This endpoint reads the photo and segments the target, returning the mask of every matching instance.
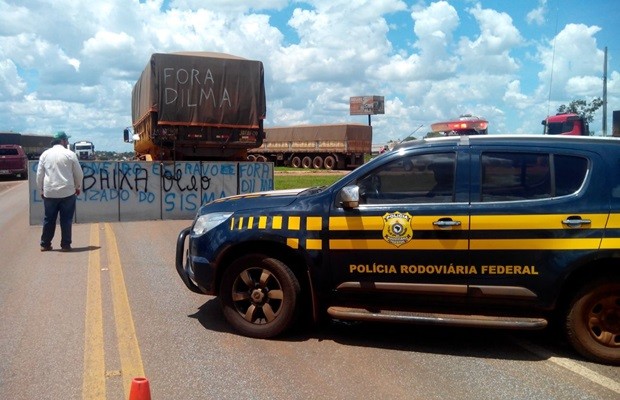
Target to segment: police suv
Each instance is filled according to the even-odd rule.
[[[407,142],[359,167],[329,187],[256,193],[219,199],[201,207],[192,225],[178,235],[175,266],[187,288],[198,293],[219,295],[226,320],[241,334],[261,338],[274,337],[290,327],[301,312],[318,319],[325,315],[338,320],[413,322],[439,325],[539,330],[554,321],[562,324],[573,347],[590,360],[620,365],[620,140],[611,138],[497,135],[448,137]]]

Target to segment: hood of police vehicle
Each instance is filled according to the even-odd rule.
[[[235,195],[215,200],[201,207],[201,213],[220,211],[239,211],[247,209],[261,208],[259,209],[277,208],[287,206],[293,202],[301,195],[312,193],[314,188],[302,188],[298,189],[276,190]]]

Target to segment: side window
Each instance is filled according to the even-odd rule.
[[[415,155],[402,158],[378,168],[371,173],[358,180],[357,183],[360,188],[360,204],[391,204],[436,202],[452,202],[454,195],[454,181],[456,161],[456,153],[438,153]]]
[[[571,194],[577,192],[582,185],[585,179],[588,167],[588,160],[585,158],[576,156],[556,155],[554,157],[555,182],[556,186],[556,196],[562,196]]]
[[[498,153],[483,153],[482,160],[481,201],[486,202],[524,200],[551,197],[551,187],[549,154],[523,153]]]

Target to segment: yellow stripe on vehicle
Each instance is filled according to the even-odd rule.
[[[318,217],[314,216],[315,217],[307,217],[306,222],[306,229],[309,231],[320,231],[322,228],[322,217]]]
[[[601,244],[601,249],[607,249],[605,250],[612,249],[620,249],[620,238],[603,238]]]
[[[543,229],[567,229],[566,225],[561,222],[573,214],[541,214],[539,215],[471,215],[471,230],[520,230]],[[578,228],[571,229],[603,229],[607,221],[607,214],[585,214],[575,213],[574,215],[578,216],[582,219],[591,221],[591,224],[586,224]]]
[[[608,219],[607,226],[608,229],[620,229],[620,214],[610,214]]]
[[[288,217],[288,229],[291,230],[299,230],[301,225],[301,221],[300,217],[296,216],[290,216],[292,217]]]
[[[533,239],[472,239],[470,245],[472,250],[587,250],[598,249],[601,242],[601,238],[586,238],[548,239],[537,238]]]
[[[298,249],[299,247],[299,239],[297,238],[287,238],[287,246],[291,247],[293,249]]]
[[[371,231],[382,231],[384,227],[384,221],[383,216],[343,217],[329,217],[329,229],[336,231],[348,231],[352,230]],[[414,231],[425,230],[435,230],[440,228],[433,225],[433,223],[441,219],[449,218],[460,223],[460,225],[451,227],[450,230],[465,230],[469,229],[469,216],[463,215],[453,216],[447,215],[423,216],[413,215],[411,221],[411,226]]]
[[[468,250],[468,243],[467,239],[440,240],[436,239],[426,239],[412,240],[398,247],[382,239],[333,239],[328,241],[330,250]]]
[[[306,242],[306,246],[307,250],[321,250],[322,248],[322,240],[320,239],[307,239]]]

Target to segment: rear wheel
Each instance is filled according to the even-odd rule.
[[[275,336],[281,333],[291,326],[295,318],[298,300],[300,293],[300,284],[293,272],[281,261],[259,254],[251,254],[238,259],[224,272],[219,294],[222,302],[224,316],[234,329],[246,336],[258,338],[267,338]]]
[[[302,166],[307,169],[311,167],[312,165],[312,161],[311,157],[307,156],[304,156],[302,160]]]
[[[324,167],[329,170],[333,170],[335,168],[336,164],[336,160],[333,155],[328,155],[330,156],[325,157],[324,162]]]
[[[595,361],[615,365],[620,365],[620,282],[604,279],[593,282],[582,289],[575,297],[569,309],[566,320],[566,327],[568,339],[576,350],[584,356]]]
[[[298,156],[294,156],[291,161],[291,163],[292,167],[296,168],[300,168],[302,163],[302,161],[300,157]]]
[[[312,162],[312,165],[314,169],[322,169],[323,167],[323,158],[320,156],[315,156]]]

